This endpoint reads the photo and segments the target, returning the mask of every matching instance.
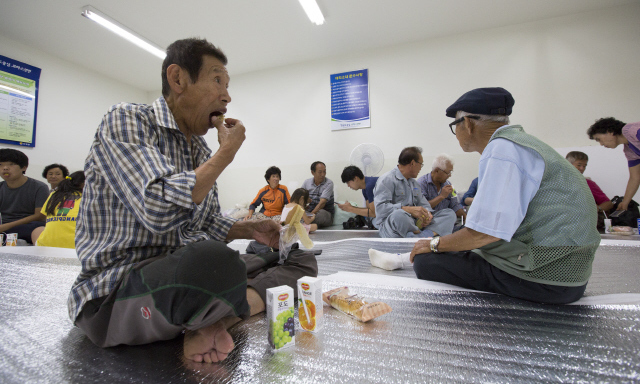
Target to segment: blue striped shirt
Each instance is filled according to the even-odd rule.
[[[76,231],[76,248],[82,270],[71,290],[68,301],[69,316],[74,321],[86,302],[108,295],[131,269],[139,262],[153,257],[165,255],[189,243],[209,239],[224,240],[235,220],[223,217],[220,212],[217,183],[199,205],[193,203],[191,193],[196,181],[194,170],[210,158],[211,151],[202,137],[192,136],[189,145],[162,96],[151,105],[121,103],[110,108],[99,126],[84,168],[86,178]]]

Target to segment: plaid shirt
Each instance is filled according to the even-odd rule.
[[[69,317],[74,321],[87,301],[108,295],[137,263],[146,259],[167,254],[189,243],[210,239],[224,240],[235,220],[221,216],[216,184],[199,206],[193,203],[191,193],[196,181],[194,169],[210,158],[211,151],[202,137],[192,136],[190,145],[180,130],[164,98],[160,97],[151,105],[121,103],[111,107],[99,126],[84,168],[86,179],[76,228],[76,249],[82,266],[82,270],[71,290],[68,300]]]

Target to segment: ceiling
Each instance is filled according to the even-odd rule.
[[[83,7],[90,5],[163,48],[177,39],[196,36],[205,38],[221,48],[229,58],[228,72],[234,75],[330,57],[339,56],[442,36],[516,24],[626,4],[637,0],[371,0],[317,0],[325,18],[325,24],[318,27],[309,21],[297,0],[186,0],[178,1],[156,0],[0,0],[0,34],[4,37],[79,65],[144,90],[153,91],[160,89],[159,75],[161,60],[111,33],[80,15]]]

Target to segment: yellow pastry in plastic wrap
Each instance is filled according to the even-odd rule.
[[[381,302],[377,302],[369,303],[364,299],[355,295],[349,295],[349,287],[340,287],[323,293],[323,301],[338,310],[362,322],[366,322],[383,315],[392,311],[392,309],[388,304]]]

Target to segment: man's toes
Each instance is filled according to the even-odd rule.
[[[212,359],[214,355],[216,355],[217,361],[222,361],[227,358],[228,354],[220,351],[216,351],[212,352]]]
[[[225,356],[232,351],[234,347],[234,343],[232,338],[230,334],[225,330],[221,329],[215,336],[214,340],[215,344],[214,346],[216,351],[225,355]],[[223,360],[224,358],[220,359]]]
[[[213,362],[211,356],[211,354],[209,353],[204,353],[203,355],[203,359],[205,363],[211,363]]]

